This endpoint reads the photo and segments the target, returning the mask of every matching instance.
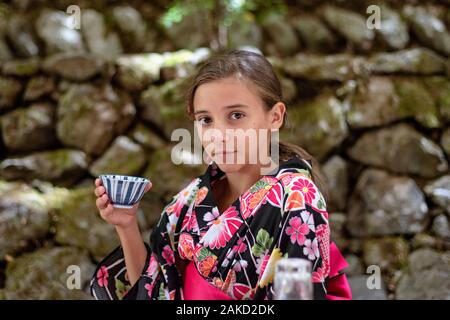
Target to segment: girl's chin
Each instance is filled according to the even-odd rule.
[[[240,171],[243,167],[247,166],[245,164],[241,164],[223,163],[217,163],[217,164],[220,169],[221,170],[226,173],[230,173]]]

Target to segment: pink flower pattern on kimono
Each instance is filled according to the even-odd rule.
[[[97,280],[100,287],[103,287],[108,285],[108,276],[109,278],[108,270],[105,266],[101,266],[96,275],[97,276]]]
[[[227,243],[235,233],[242,223],[242,220],[238,216],[239,214],[233,205],[220,215],[217,208],[213,208],[212,212],[205,213],[204,219],[208,223],[209,229],[203,237],[200,242],[212,249],[225,247]]]
[[[243,298],[244,296],[248,294],[250,299],[253,295],[252,291],[251,293],[252,288],[250,286],[240,283],[235,283],[237,284],[233,285],[233,294],[234,298],[239,300]]]
[[[147,275],[150,276],[151,276],[157,271],[158,267],[158,262],[154,255],[152,253],[148,267],[146,271]]]
[[[318,270],[312,272],[312,282],[317,283],[322,283],[324,282],[326,278],[326,274],[323,268],[321,267],[320,267],[316,269]]]
[[[150,297],[152,296],[152,292],[154,285],[154,283],[148,284],[147,282],[144,287],[147,291],[148,296]]]
[[[314,185],[309,179],[304,178],[299,178],[295,180],[294,181],[292,185],[292,190],[296,190],[300,191],[303,195],[306,202],[306,203],[311,204],[315,198],[317,191]]]
[[[182,209],[188,202],[190,198],[191,199],[193,191],[197,189],[200,182],[200,178],[196,178],[184,189],[177,194],[174,199],[174,203],[168,206],[165,210],[165,212],[169,215],[173,213],[175,213],[177,217],[179,216]]]
[[[306,240],[306,236],[309,234],[310,230],[309,226],[307,224],[303,223],[300,217],[296,216],[297,217],[292,217],[289,221],[290,226],[286,228],[286,234],[290,236],[291,241],[293,244],[297,242],[297,244],[301,246],[304,245],[304,244]]]
[[[247,267],[248,263],[246,260],[236,260],[236,261],[233,266],[233,268],[236,272],[240,272],[241,271]]]
[[[179,254],[181,258],[185,259],[192,260],[195,249],[194,245],[194,241],[192,237],[189,233],[183,232],[180,236],[179,240],[178,249]]]
[[[271,255],[270,254],[266,254],[257,259],[257,271],[256,269],[257,274],[261,275],[263,274],[269,260]]]
[[[174,253],[172,249],[169,245],[166,245],[163,249],[162,257],[166,260],[169,265],[171,265],[175,263]]]
[[[234,247],[233,245],[232,251],[236,253],[242,253],[246,251],[247,250],[247,246],[245,242],[244,243],[245,238],[243,237],[238,240],[236,245]]]
[[[281,208],[283,197],[283,188],[281,184],[279,182],[272,187],[265,200],[263,201],[267,202],[266,201],[270,203],[273,206]]]
[[[185,216],[183,220],[182,226],[182,230],[190,231],[194,232],[198,232],[199,230],[198,224],[196,216],[195,210],[193,210],[189,209]]]

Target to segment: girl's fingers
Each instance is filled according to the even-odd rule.
[[[97,198],[96,203],[97,208],[101,210],[103,210],[105,207],[105,201],[101,198]]]
[[[107,206],[107,204],[109,200],[106,194],[102,195],[104,196],[99,197],[96,201],[98,207],[102,210],[106,208]]]
[[[98,178],[96,178],[95,181],[95,186],[98,187],[102,185],[101,180]]]
[[[105,210],[107,215],[111,214],[113,210],[113,207],[111,203],[109,201]]]
[[[98,197],[102,196],[105,193],[106,189],[102,186],[100,186],[96,188],[95,191],[95,195]]]
[[[101,197],[106,204],[109,200],[108,196],[106,193],[101,196]]]
[[[147,184],[145,188],[145,192],[149,191],[150,190],[152,186],[152,182],[151,182],[147,183]]]

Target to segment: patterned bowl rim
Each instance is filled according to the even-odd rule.
[[[105,179],[121,181],[130,181],[124,179],[125,177],[129,178],[133,178],[142,179],[138,181],[134,181],[132,182],[145,183],[150,182],[150,180],[144,177],[138,176],[125,175],[113,174],[103,174],[99,175],[100,180],[101,179],[104,177]]]

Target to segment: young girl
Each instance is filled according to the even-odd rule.
[[[311,261],[314,299],[350,299],[351,295],[346,276],[341,272],[347,265],[336,246],[331,242],[325,198],[326,192],[315,160],[304,150],[297,146],[284,143],[279,144],[279,161],[270,172],[261,175],[262,161],[250,162],[251,148],[236,148],[234,143],[240,136],[228,134],[229,129],[279,130],[284,125],[286,114],[280,83],[270,64],[262,55],[248,51],[235,50],[215,55],[202,64],[187,94],[187,114],[203,132],[213,129],[223,134],[221,139],[207,139],[200,135],[203,147],[214,145],[209,154],[211,161],[203,175],[197,177],[171,199],[165,208],[147,243],[142,240],[136,217],[137,204],[131,209],[119,209],[112,206],[99,179],[95,183],[96,204],[103,219],[115,226],[121,245],[99,263],[91,283],[91,292],[95,299],[274,299],[273,282],[276,261],[284,258],[302,258]],[[243,156],[244,162],[240,163],[223,160],[230,155]],[[145,190],[151,189],[151,183]]]

